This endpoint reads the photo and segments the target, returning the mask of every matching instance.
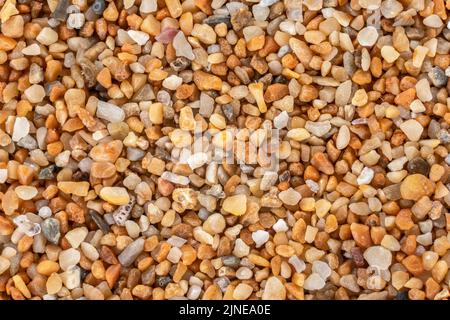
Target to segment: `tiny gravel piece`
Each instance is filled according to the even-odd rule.
[[[118,259],[121,264],[122,265],[126,267],[132,264],[139,254],[143,251],[144,247],[144,239],[141,238],[136,240],[127,246],[123,252],[118,256]]]
[[[385,270],[391,265],[392,259],[392,255],[389,250],[380,246],[375,246],[368,248],[364,253],[364,257],[370,266],[374,266],[380,268],[381,270]]]
[[[60,224],[59,220],[52,218],[48,218],[41,223],[42,232],[47,240],[52,243],[57,245],[61,235],[60,232]]]

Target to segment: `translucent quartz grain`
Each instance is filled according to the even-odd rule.
[[[176,18],[180,16],[182,14],[183,10],[181,6],[181,4],[179,0],[165,0],[166,5],[172,18]]]

